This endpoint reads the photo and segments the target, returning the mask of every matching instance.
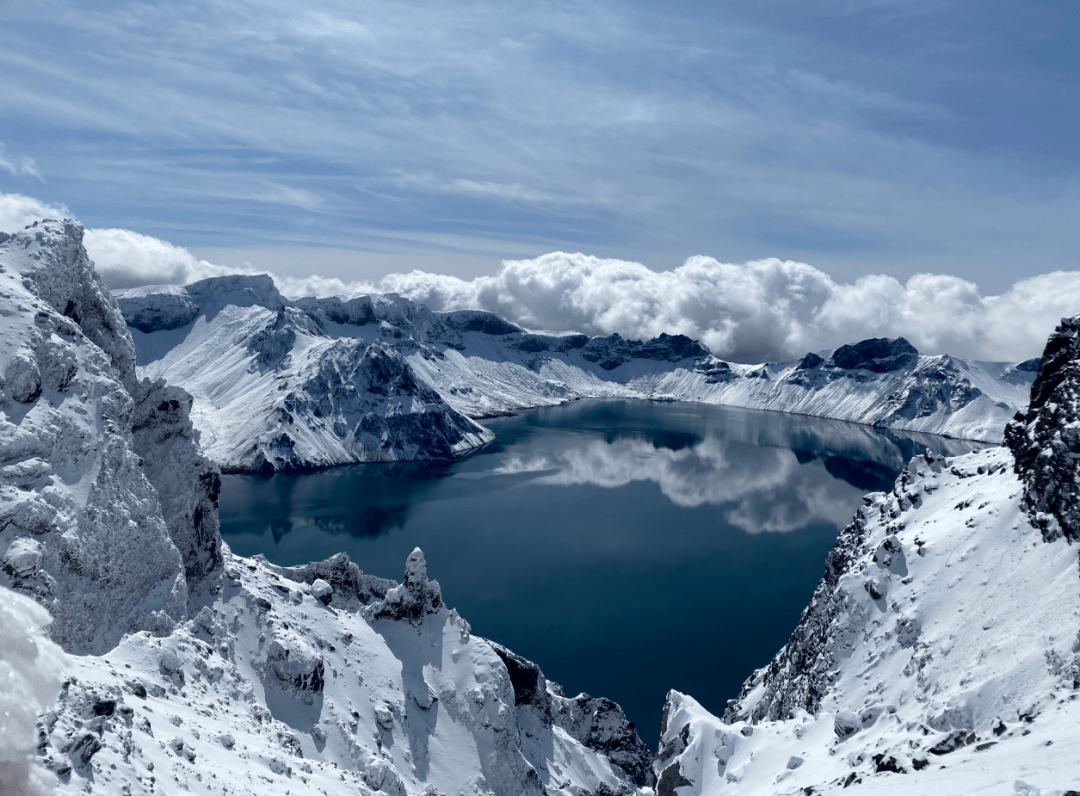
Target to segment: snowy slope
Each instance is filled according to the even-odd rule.
[[[332,337],[302,310],[284,304],[269,277],[223,277],[200,282],[183,293],[141,295],[142,289],[124,292],[122,299],[139,346],[141,374],[187,387],[195,399],[191,418],[202,433],[203,449],[226,470],[259,471],[291,470],[354,462],[450,458],[491,441],[495,435],[449,407],[436,392],[416,377],[395,346],[348,337]]]
[[[133,344],[115,301],[103,287],[84,252],[78,223],[47,221],[0,242],[0,605],[0,786],[13,793],[41,792],[52,781],[70,793],[297,793],[474,794],[598,796],[652,792],[651,756],[617,705],[603,698],[567,698],[534,664],[489,641],[472,637],[467,622],[446,606],[419,549],[409,557],[402,584],[364,574],[343,555],[290,570],[232,556],[220,538],[217,516],[218,469],[198,452],[198,437],[189,420],[190,396],[179,388],[136,378]],[[397,354],[375,360],[381,389],[406,370]],[[26,597],[49,609],[51,640],[76,657],[68,660],[34,632],[47,618]],[[48,710],[62,665],[68,667],[56,707]],[[400,389],[413,401],[429,388]],[[28,751],[50,774],[28,765]]]
[[[195,396],[193,416],[208,454],[228,470],[279,469],[366,460],[451,457],[490,440],[491,434],[459,416],[481,418],[583,397],[625,397],[694,401],[807,414],[886,427],[998,442],[1007,421],[1023,405],[1034,374],[1031,364],[973,363],[946,356],[922,357],[904,340],[871,340],[784,365],[745,365],[723,362],[688,337],[663,335],[650,341],[529,333],[485,311],[434,312],[397,296],[367,296],[351,299],[283,299],[267,276],[208,279],[186,287],[144,288],[116,292],[133,333],[140,374],[183,386]],[[379,393],[380,378],[392,384],[387,397]],[[377,353],[387,365],[366,366]]]
[[[959,794],[992,793],[1058,794],[1078,788],[1080,760],[1074,753],[1080,718],[1080,567],[1072,541],[1078,533],[1073,506],[1080,444],[1074,429],[1080,406],[1080,318],[1064,322],[1048,346],[1034,387],[1031,410],[1008,429],[1009,446],[947,460],[933,455],[914,457],[890,493],[873,493],[831,551],[824,576],[791,639],[769,666],[752,675],[721,721],[688,697],[672,691],[666,705],[661,747],[655,763],[658,794],[773,794],[832,793],[860,783],[862,792]]]
[[[168,638],[134,633],[104,656],[78,659],[57,710],[45,716],[44,763],[58,773],[62,792],[178,792],[249,794],[320,794],[324,793],[566,795],[648,792],[650,756],[616,705],[604,699],[568,699],[531,664],[492,643],[470,635],[468,623],[443,604],[437,583],[427,580],[422,554],[417,551],[409,558],[403,585],[364,575],[343,554],[323,564],[287,569],[226,555],[226,583],[221,598]]]

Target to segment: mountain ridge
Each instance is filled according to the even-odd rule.
[[[436,312],[394,294],[340,298],[284,299],[267,276],[210,278],[186,287],[142,288],[115,292],[134,335],[140,373],[184,386],[195,396],[194,421],[203,433],[207,453],[227,471],[287,470],[393,458],[449,458],[486,444],[492,436],[466,422],[581,398],[623,397],[695,401],[806,414],[891,428],[997,442],[1035,377],[1030,363],[972,363],[947,356],[922,356],[904,338],[866,340],[791,363],[748,365],[717,360],[702,344],[682,335],[661,335],[649,341],[527,331],[483,310]],[[422,396],[419,414],[445,418],[447,445],[423,439],[410,450],[402,437],[385,448],[386,431],[359,440],[354,414],[348,422],[323,422],[351,381],[360,395],[372,391],[371,380],[357,380],[349,369],[377,344],[410,381],[401,396]],[[238,420],[236,383],[249,384],[242,397],[245,411],[257,404],[261,419]],[[305,376],[305,370],[345,374],[337,385]],[[366,411],[389,417],[394,410],[372,407]]]

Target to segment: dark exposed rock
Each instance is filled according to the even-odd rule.
[[[1080,323],[1080,316],[1062,320],[1048,341],[1031,392],[1031,403],[1026,413],[1018,414],[1005,430],[1005,443],[1013,453],[1016,471],[1024,483],[1024,505],[1034,525],[1040,528],[1045,539],[1050,542],[1063,535],[1070,540],[1080,539],[1080,484],[1078,478],[1080,455]]]
[[[682,774],[679,762],[677,761],[664,769],[657,781],[656,796],[677,796],[676,788],[693,785],[693,783]]]
[[[104,747],[96,734],[89,732],[85,732],[75,740],[70,749],[70,754],[73,760],[77,761],[82,766],[86,766],[94,755]]]
[[[415,548],[406,561],[403,583],[388,590],[382,601],[373,606],[372,617],[407,621],[414,625],[419,625],[427,615],[437,613],[443,606],[440,586],[437,581],[429,581],[427,576],[426,561],[420,548]]]
[[[589,338],[582,334],[557,335],[523,334],[517,341],[516,346],[519,350],[531,353],[538,353],[548,351],[562,353],[583,347],[589,342]]]
[[[127,324],[145,333],[176,329],[194,321],[199,313],[199,305],[186,294],[161,294],[154,296],[152,301],[121,297],[118,301]]]
[[[623,339],[618,333],[605,337],[595,337],[582,347],[582,357],[587,361],[596,363],[605,370],[611,370],[635,358],[659,361],[676,362],[689,358],[701,358],[710,356],[710,352],[700,343],[684,335],[669,335],[665,333],[648,341],[631,341]]]
[[[360,606],[384,598],[388,590],[398,585],[395,581],[366,574],[343,552],[321,562],[314,562],[292,567],[281,567],[268,562],[261,554],[254,557],[268,570],[295,582],[310,584],[320,578],[330,584],[333,589],[333,599],[335,607],[351,610],[355,610]]]
[[[812,352],[808,352],[799,362],[799,368],[806,370],[814,369],[820,367],[825,361],[822,357]]]
[[[728,363],[721,360],[704,360],[697,363],[695,367],[695,371],[702,374],[706,377],[706,383],[712,384],[728,382],[735,378],[735,374]]]
[[[361,296],[343,301],[340,297],[321,298],[307,297],[298,299],[294,302],[295,306],[314,318],[318,318],[320,313],[324,319],[338,323],[360,326],[375,322],[377,318],[370,296]]]
[[[856,343],[842,346],[835,351],[829,361],[830,365],[847,370],[862,369],[877,373],[889,372],[912,366],[918,360],[919,352],[905,338],[873,338]]]
[[[500,336],[523,331],[518,327],[489,312],[476,310],[461,310],[443,313],[441,317],[444,323],[451,328],[460,331],[480,332],[488,335]]]
[[[503,646],[489,641],[489,644],[506,666],[515,693],[515,705],[529,705],[536,708],[544,715],[550,716],[550,697],[547,692],[547,682],[539,666],[512,652]]]

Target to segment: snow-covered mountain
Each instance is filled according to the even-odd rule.
[[[789,794],[837,792],[857,783],[871,793],[1073,793],[1080,782],[1080,759],[1074,754],[1080,715],[1080,571],[1074,542],[1080,533],[1076,512],[1080,406],[1080,326],[1079,317],[1064,321],[1049,342],[1034,385],[1030,409],[1008,426],[1006,446],[948,460],[932,454],[914,457],[889,493],[872,493],[830,553],[823,578],[792,637],[770,665],[753,674],[721,719],[708,713],[690,697],[672,691],[665,708],[661,746],[654,764],[658,794]]]
[[[616,704],[582,695],[570,699],[533,664],[492,642],[472,636],[467,622],[448,607],[419,550],[409,556],[401,584],[364,573],[344,556],[289,569],[235,556],[220,542],[216,506],[218,469],[201,454],[185,391],[135,376],[135,348],[112,297],[92,271],[75,222],[45,222],[0,241],[0,703],[0,771],[6,791],[42,793],[52,778],[63,793],[178,793],[530,794],[680,796],[703,794],[968,793],[1062,796],[1078,789],[1080,764],[1074,750],[1080,716],[1080,564],[1076,552],[1080,441],[1080,316],[1061,323],[1036,371],[1029,407],[1006,428],[1006,446],[948,459],[931,453],[914,457],[890,491],[871,494],[829,554],[824,576],[788,643],[770,665],[752,674],[723,717],[711,715],[690,697],[672,691],[663,712],[660,749],[652,758]],[[581,358],[605,371],[663,369],[694,343],[668,337],[649,347],[606,338]],[[503,336],[495,316],[467,313],[425,328],[426,310],[413,306],[411,324],[468,348]],[[872,343],[853,352],[882,370],[912,356],[902,345]],[[67,660],[38,635],[43,618],[22,596],[49,609],[50,637],[75,656]],[[48,705],[62,665],[69,667],[55,705],[42,716],[33,740],[29,712]],[[851,349],[824,362],[807,361],[802,371],[845,369]],[[388,328],[389,348],[413,368],[406,341]],[[324,305],[361,320],[365,300]],[[204,314],[172,328],[188,339]],[[320,308],[291,307],[316,324]],[[28,752],[47,770],[27,773]],[[407,306],[372,298],[370,307]],[[260,327],[277,333],[276,314]],[[163,323],[156,298],[149,316]]]
[[[447,607],[418,550],[409,557],[402,584],[364,574],[344,556],[290,570],[234,556],[221,541],[217,523],[218,469],[202,455],[188,413],[192,398],[182,389],[136,378],[132,341],[115,301],[101,283],[81,246],[82,228],[74,222],[49,221],[0,240],[0,627],[6,632],[0,650],[0,771],[5,792],[39,792],[50,777],[70,793],[324,793],[346,789],[357,794],[599,794],[648,792],[651,756],[617,705],[603,698],[567,697],[531,663],[494,643],[472,636],[466,621]],[[55,706],[42,717],[36,736],[36,757],[52,774],[26,773],[27,709],[46,705],[60,660],[32,631],[43,619],[20,601],[25,595],[46,607],[52,617],[49,636],[74,657]]]
[[[628,397],[694,401],[799,413],[984,441],[999,441],[1007,420],[1025,404],[1036,364],[974,363],[947,356],[922,356],[904,339],[869,340],[787,364],[743,365],[715,359],[702,345],[686,337],[664,335],[646,342],[571,334],[533,334],[483,311],[434,312],[396,295],[287,300],[278,293],[269,277],[232,276],[206,280],[184,287],[154,287],[117,291],[119,306],[132,329],[140,374],[182,386],[194,395],[193,417],[208,455],[228,470],[270,470],[385,459],[446,458],[491,440],[490,433],[462,417],[478,418],[585,397]]]

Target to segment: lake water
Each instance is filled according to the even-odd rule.
[[[983,446],[931,436],[879,431],[865,426],[792,415],[693,404],[634,401],[578,402],[484,422],[497,432],[499,440],[481,452],[453,464],[361,465],[299,476],[223,476],[221,533],[240,556],[261,553],[280,566],[319,560],[343,550],[366,572],[400,580],[406,556],[418,545],[426,552],[429,576],[441,582],[445,602],[469,620],[475,634],[491,638],[535,662],[571,696],[583,691],[618,701],[650,747],[657,744],[664,695],[673,688],[690,694],[718,716],[754,669],[766,665],[792,632],[822,573],[826,555],[867,492],[888,489],[908,458],[928,447],[951,456]]]

